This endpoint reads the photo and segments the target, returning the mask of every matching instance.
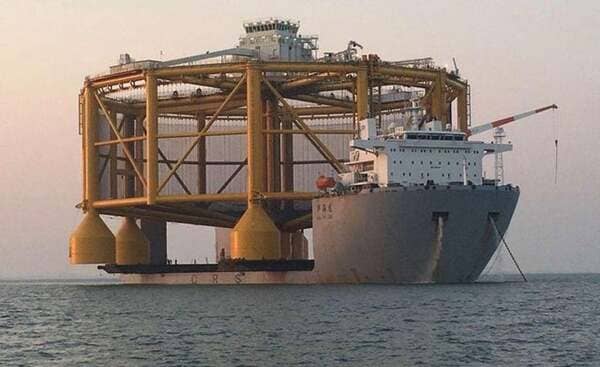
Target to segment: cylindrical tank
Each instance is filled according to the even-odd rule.
[[[231,232],[231,257],[235,259],[257,260],[268,259],[280,259],[281,255],[280,246],[280,232],[271,219],[266,213],[263,208],[257,205],[250,205]]]
[[[136,224],[134,218],[126,217],[118,231],[116,237],[116,263],[119,265],[125,265],[148,264],[150,263],[149,241],[140,229]]]
[[[115,237],[97,213],[91,210],[87,212],[82,221],[70,237],[69,244],[69,260],[71,264],[90,264],[111,263],[115,263]]]

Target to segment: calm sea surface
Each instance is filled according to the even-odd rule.
[[[467,285],[377,286],[141,286],[85,282],[0,282],[0,366],[294,366],[298,365],[317,366],[341,365],[368,366],[600,366],[600,275],[531,275],[529,283],[499,279]]]

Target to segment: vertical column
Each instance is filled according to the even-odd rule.
[[[148,219],[141,219],[141,230],[149,241],[150,264],[158,265],[167,263],[167,222],[162,220]]]
[[[157,96],[157,85],[155,75],[151,72],[146,72],[146,82],[145,86],[146,90],[146,158],[147,165],[146,176],[146,189],[147,205],[155,204],[156,200],[158,183],[158,142],[157,137],[158,131]]]
[[[447,108],[445,88],[445,73],[442,71],[440,71],[433,87],[432,100],[431,109],[432,117],[444,123],[448,123],[447,112]]]
[[[283,184],[282,191],[286,192],[290,192],[294,191],[294,170],[293,159],[294,161],[293,152],[293,134],[283,134],[281,138],[282,162]],[[290,130],[293,128],[291,119],[287,115],[281,122],[282,130]]]
[[[465,87],[464,89],[460,90],[457,99],[457,121],[458,127],[462,132],[467,132],[468,128],[467,113],[468,108],[467,105],[467,88]]]
[[[129,123],[130,136],[141,136],[145,135],[144,130],[144,125],[145,113],[135,116],[131,115]],[[132,144],[130,149],[134,149],[134,162],[143,175],[144,169],[144,149],[145,141],[137,141]],[[131,196],[141,197],[144,196],[144,186],[133,170],[131,166],[129,166],[131,177]]]
[[[84,186],[84,211],[87,212],[82,221],[69,238],[69,260],[71,264],[88,264],[115,263],[115,238],[110,230],[102,220],[93,207],[98,194],[97,150],[94,144],[97,138],[97,115],[98,105],[95,96],[95,91],[90,85],[86,85],[84,92],[84,135],[83,148],[85,156]]]
[[[124,197],[132,197],[136,196],[136,192],[135,187],[136,177],[135,172],[131,163],[127,159],[125,162],[125,169],[123,173],[125,182],[125,188]],[[135,132],[134,121],[135,117],[131,115],[124,115],[123,128],[123,137],[129,137],[134,136]],[[135,142],[129,142],[124,144],[130,152],[134,151],[134,158],[137,165],[139,157],[135,148]]]
[[[230,235],[231,241],[231,258],[252,260],[269,259],[279,259],[281,255],[280,248],[280,232],[263,208],[262,204],[254,200],[254,192],[264,192],[266,188],[266,166],[264,140],[261,87],[261,71],[252,64],[248,64],[246,75],[247,121],[247,155],[248,159],[247,176],[248,207],[233,229]]]
[[[247,72],[247,126],[248,158],[248,182],[247,186],[249,206],[253,205],[252,200],[253,192],[264,192],[266,188],[264,184],[265,170],[265,166],[263,136],[262,106],[260,72],[261,71],[249,65]]]
[[[97,115],[98,105],[95,96],[95,90],[89,85],[85,87],[84,95],[85,121],[84,135],[85,134],[84,144],[85,160],[85,192],[86,210],[93,212],[93,204],[97,198],[98,188],[97,157],[95,143],[97,139]]]
[[[117,199],[117,144],[111,144],[109,148],[109,178],[110,198]],[[111,110],[110,113],[111,120],[117,122],[117,113]],[[116,136],[112,129],[110,131],[110,139],[115,141]]]
[[[207,188],[206,177],[206,171],[207,173],[206,164],[206,137],[201,137],[197,145],[198,175],[198,180],[197,184],[198,190],[198,194],[202,194],[206,193]],[[197,131],[200,132],[205,126],[206,122],[206,118],[205,113],[201,112],[197,114]]]
[[[281,187],[280,158],[280,134],[267,134],[266,139],[267,172],[267,190],[270,192],[276,192],[280,191]],[[277,107],[277,100],[269,99],[266,104],[266,128],[270,130],[279,130],[280,128]]]
[[[357,71],[356,86],[356,102],[357,120],[360,121],[369,117],[368,101],[369,99],[369,90],[368,71],[366,67],[362,67]]]

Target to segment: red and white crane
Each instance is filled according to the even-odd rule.
[[[550,109],[556,109],[558,108],[556,104],[551,105],[547,106],[526,112],[498,120],[472,127],[466,132],[468,137],[469,136],[477,134],[496,128],[500,127],[507,124],[530,116]]]
[[[494,137],[494,144],[502,144],[503,140],[506,136],[504,130],[501,126],[505,125],[510,123],[530,116],[547,110],[558,108],[556,104],[551,105],[526,112],[477,126],[470,129],[466,132],[468,136],[478,134],[495,128]],[[504,180],[504,170],[502,153],[496,151],[494,155],[495,160],[494,164],[495,172],[495,180],[497,184],[503,184]],[[555,140],[555,149],[558,150],[558,140]]]

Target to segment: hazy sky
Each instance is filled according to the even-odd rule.
[[[391,60],[431,56],[441,65],[449,64],[455,56],[462,74],[471,82],[474,124],[556,102],[560,112],[542,114],[506,128],[515,151],[504,156],[507,181],[521,186],[521,199],[506,238],[526,271],[548,271],[597,272],[600,268],[600,152],[597,145],[600,140],[600,48],[599,44],[600,2],[594,1],[305,1],[33,1],[0,1],[0,251],[0,277],[46,276],[53,277],[99,275],[93,266],[69,266],[67,262],[68,236],[81,219],[81,213],[73,207],[81,198],[81,140],[77,132],[77,96],[85,75],[102,72],[117,61],[120,53],[129,52],[134,58],[147,58],[172,58],[234,46],[242,31],[241,22],[259,17],[280,16],[301,20],[301,33],[319,33],[321,51],[341,50],[351,38],[366,46],[364,51]],[[213,255],[212,231],[204,227],[170,226],[170,256],[186,260]],[[559,139],[559,184],[554,184],[554,137]]]

